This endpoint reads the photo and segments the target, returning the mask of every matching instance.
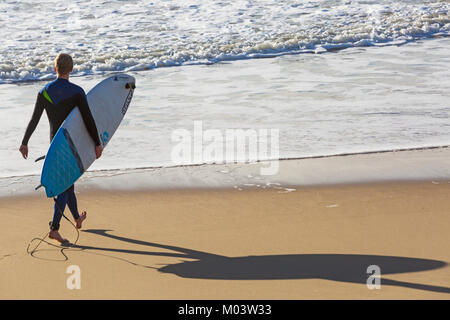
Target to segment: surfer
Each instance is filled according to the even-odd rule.
[[[54,68],[57,74],[57,79],[46,84],[38,93],[33,113],[28,125],[19,150],[26,160],[28,156],[28,142],[38,123],[44,110],[46,111],[50,126],[50,141],[52,140],[61,125],[74,107],[78,107],[82,116],[85,125],[89,133],[95,144],[95,152],[97,160],[101,156],[103,149],[99,139],[95,122],[89,108],[85,92],[81,87],[69,82],[69,76],[73,69],[73,60],[71,56],[61,52],[56,58]],[[66,205],[67,204],[75,221],[77,228],[82,228],[82,223],[86,218],[86,214],[85,210],[80,216],[77,206],[77,200],[74,191],[74,184],[64,192],[58,195],[54,207],[54,212],[52,221],[50,227],[49,238],[62,242],[68,241],[59,234],[60,221]]]

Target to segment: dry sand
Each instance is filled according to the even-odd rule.
[[[230,189],[145,191],[141,192],[79,191],[78,196],[80,209],[88,209],[88,216],[76,248],[61,250],[43,243],[31,257],[26,251],[29,240],[46,232],[51,215],[52,200],[34,196],[0,198],[0,298],[7,299],[110,299],[378,299],[450,299],[450,268],[446,265],[450,260],[450,182],[419,182],[375,183],[301,187],[294,192],[282,193],[276,189],[238,191]],[[81,290],[68,290],[66,268],[75,264],[81,269]],[[378,265],[381,269],[381,289],[370,290],[366,285],[368,265]],[[73,241],[77,235],[74,228],[63,219],[61,233]]]

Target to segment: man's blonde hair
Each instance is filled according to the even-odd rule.
[[[67,74],[71,72],[73,68],[73,61],[72,57],[68,54],[64,53],[59,53],[55,60],[55,67],[58,74],[62,74],[63,75]]]

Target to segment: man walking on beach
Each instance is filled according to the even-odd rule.
[[[28,155],[28,142],[38,123],[44,110],[46,111],[50,126],[50,140],[52,140],[61,125],[73,108],[78,107],[86,127],[95,144],[95,152],[97,160],[101,155],[103,151],[98,135],[96,126],[88,105],[87,99],[84,91],[81,87],[69,82],[69,76],[73,69],[73,61],[71,55],[60,53],[55,60],[55,70],[57,74],[57,79],[47,84],[39,91],[32,117],[28,125],[19,150],[24,158],[26,159]],[[79,215],[77,205],[77,200],[74,191],[73,185],[64,192],[58,195],[54,207],[54,212],[53,219],[50,226],[49,238],[62,242],[67,241],[58,232],[63,212],[67,203],[78,228],[82,228],[82,223],[86,218],[86,211]]]

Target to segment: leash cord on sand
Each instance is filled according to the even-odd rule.
[[[45,243],[51,246],[61,249],[61,253],[65,258],[64,262],[68,260],[68,257],[64,254],[63,250],[76,246],[77,243],[79,239],[79,231],[76,227],[74,223],[67,218],[64,214],[56,200],[55,196],[53,199],[58,209],[61,213],[64,218],[73,226],[77,233],[77,235],[76,239],[72,245],[68,247],[53,244],[46,240],[49,234],[48,232],[42,237],[36,237],[30,240],[30,241],[27,247],[27,253],[34,257],[35,257],[34,254],[38,248],[42,243]],[[39,242],[34,249],[30,251],[29,249],[31,245],[34,241],[39,241]]]
[[[34,254],[42,243],[46,243],[50,246],[61,249],[61,253],[64,257],[64,261],[67,261],[68,259],[67,255],[64,252],[64,250],[69,249],[73,249],[76,245],[79,239],[80,234],[74,223],[64,215],[55,198],[53,198],[58,209],[62,214],[63,217],[74,227],[77,232],[77,236],[75,242],[71,246],[65,247],[67,246],[56,245],[46,240],[49,234],[50,233],[46,232],[43,237],[36,237],[31,239],[27,247],[27,253],[34,257]],[[137,266],[148,268],[157,269],[157,268],[149,266],[138,264],[123,258],[116,257],[103,254],[97,253],[97,255],[114,258],[131,264]],[[39,242],[34,249],[30,251],[29,249],[31,245],[35,241],[39,241]],[[80,248],[79,251],[83,251],[83,248]],[[94,252],[90,254],[95,254]]]

